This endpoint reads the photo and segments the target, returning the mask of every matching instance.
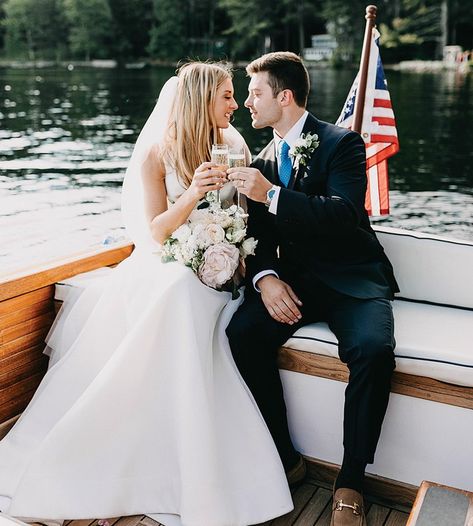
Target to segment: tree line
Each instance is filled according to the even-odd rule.
[[[170,62],[185,58],[250,59],[264,52],[284,49],[302,53],[303,48],[310,47],[310,35],[328,33],[336,39],[338,46],[334,60],[352,60],[359,55],[365,22],[364,17],[367,0],[92,0],[0,0],[0,56],[5,59],[30,60],[72,60],[115,59],[119,61],[144,60]],[[428,59],[439,58],[443,45],[458,44],[467,49],[473,49],[473,0],[379,0],[377,24],[381,32],[384,62],[413,58]]]

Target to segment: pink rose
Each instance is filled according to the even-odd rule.
[[[199,270],[199,276],[202,282],[208,286],[216,289],[223,285],[232,278],[239,264],[239,250],[235,246],[225,242],[212,245],[204,252],[204,260]]]

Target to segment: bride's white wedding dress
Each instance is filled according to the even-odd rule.
[[[106,276],[100,284],[86,289],[71,309],[65,309],[49,339],[53,352],[51,366],[30,404],[0,446],[0,509],[11,516],[50,519],[104,518],[124,515],[166,513],[177,514],[185,526],[243,526],[262,522],[290,511],[292,503],[283,468],[267,428],[255,403],[234,365],[224,330],[240,300],[231,300],[230,293],[216,291],[203,285],[190,269],[178,263],[161,263],[159,255],[149,250],[136,249],[134,253]],[[174,172],[167,172],[166,179],[168,195],[175,199],[183,191]]]

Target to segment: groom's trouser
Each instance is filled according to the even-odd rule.
[[[349,455],[366,463],[372,463],[389,398],[391,378],[395,366],[394,353],[394,325],[391,302],[384,298],[362,300],[339,293],[320,282],[309,284],[288,282],[304,304],[301,308],[302,320],[294,325],[280,323],[271,318],[258,293],[251,290],[247,292],[245,299],[228,326],[227,333],[234,358],[239,370],[257,402],[274,440],[286,470],[293,467],[298,458],[289,434],[284,397],[277,362],[277,350],[301,326],[318,321],[326,321],[338,340],[340,359],[347,364],[350,372],[348,385],[345,392],[343,446]],[[326,404],[327,400],[313,400],[313,404]]]

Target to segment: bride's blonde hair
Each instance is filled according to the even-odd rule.
[[[167,137],[162,148],[163,159],[174,167],[181,182],[187,187],[191,184],[195,169],[203,162],[211,160],[211,144],[222,142],[222,132],[217,126],[213,109],[215,104],[217,90],[225,80],[232,78],[230,69],[222,64],[194,62],[183,65],[178,72],[178,86],[170,117]]]

